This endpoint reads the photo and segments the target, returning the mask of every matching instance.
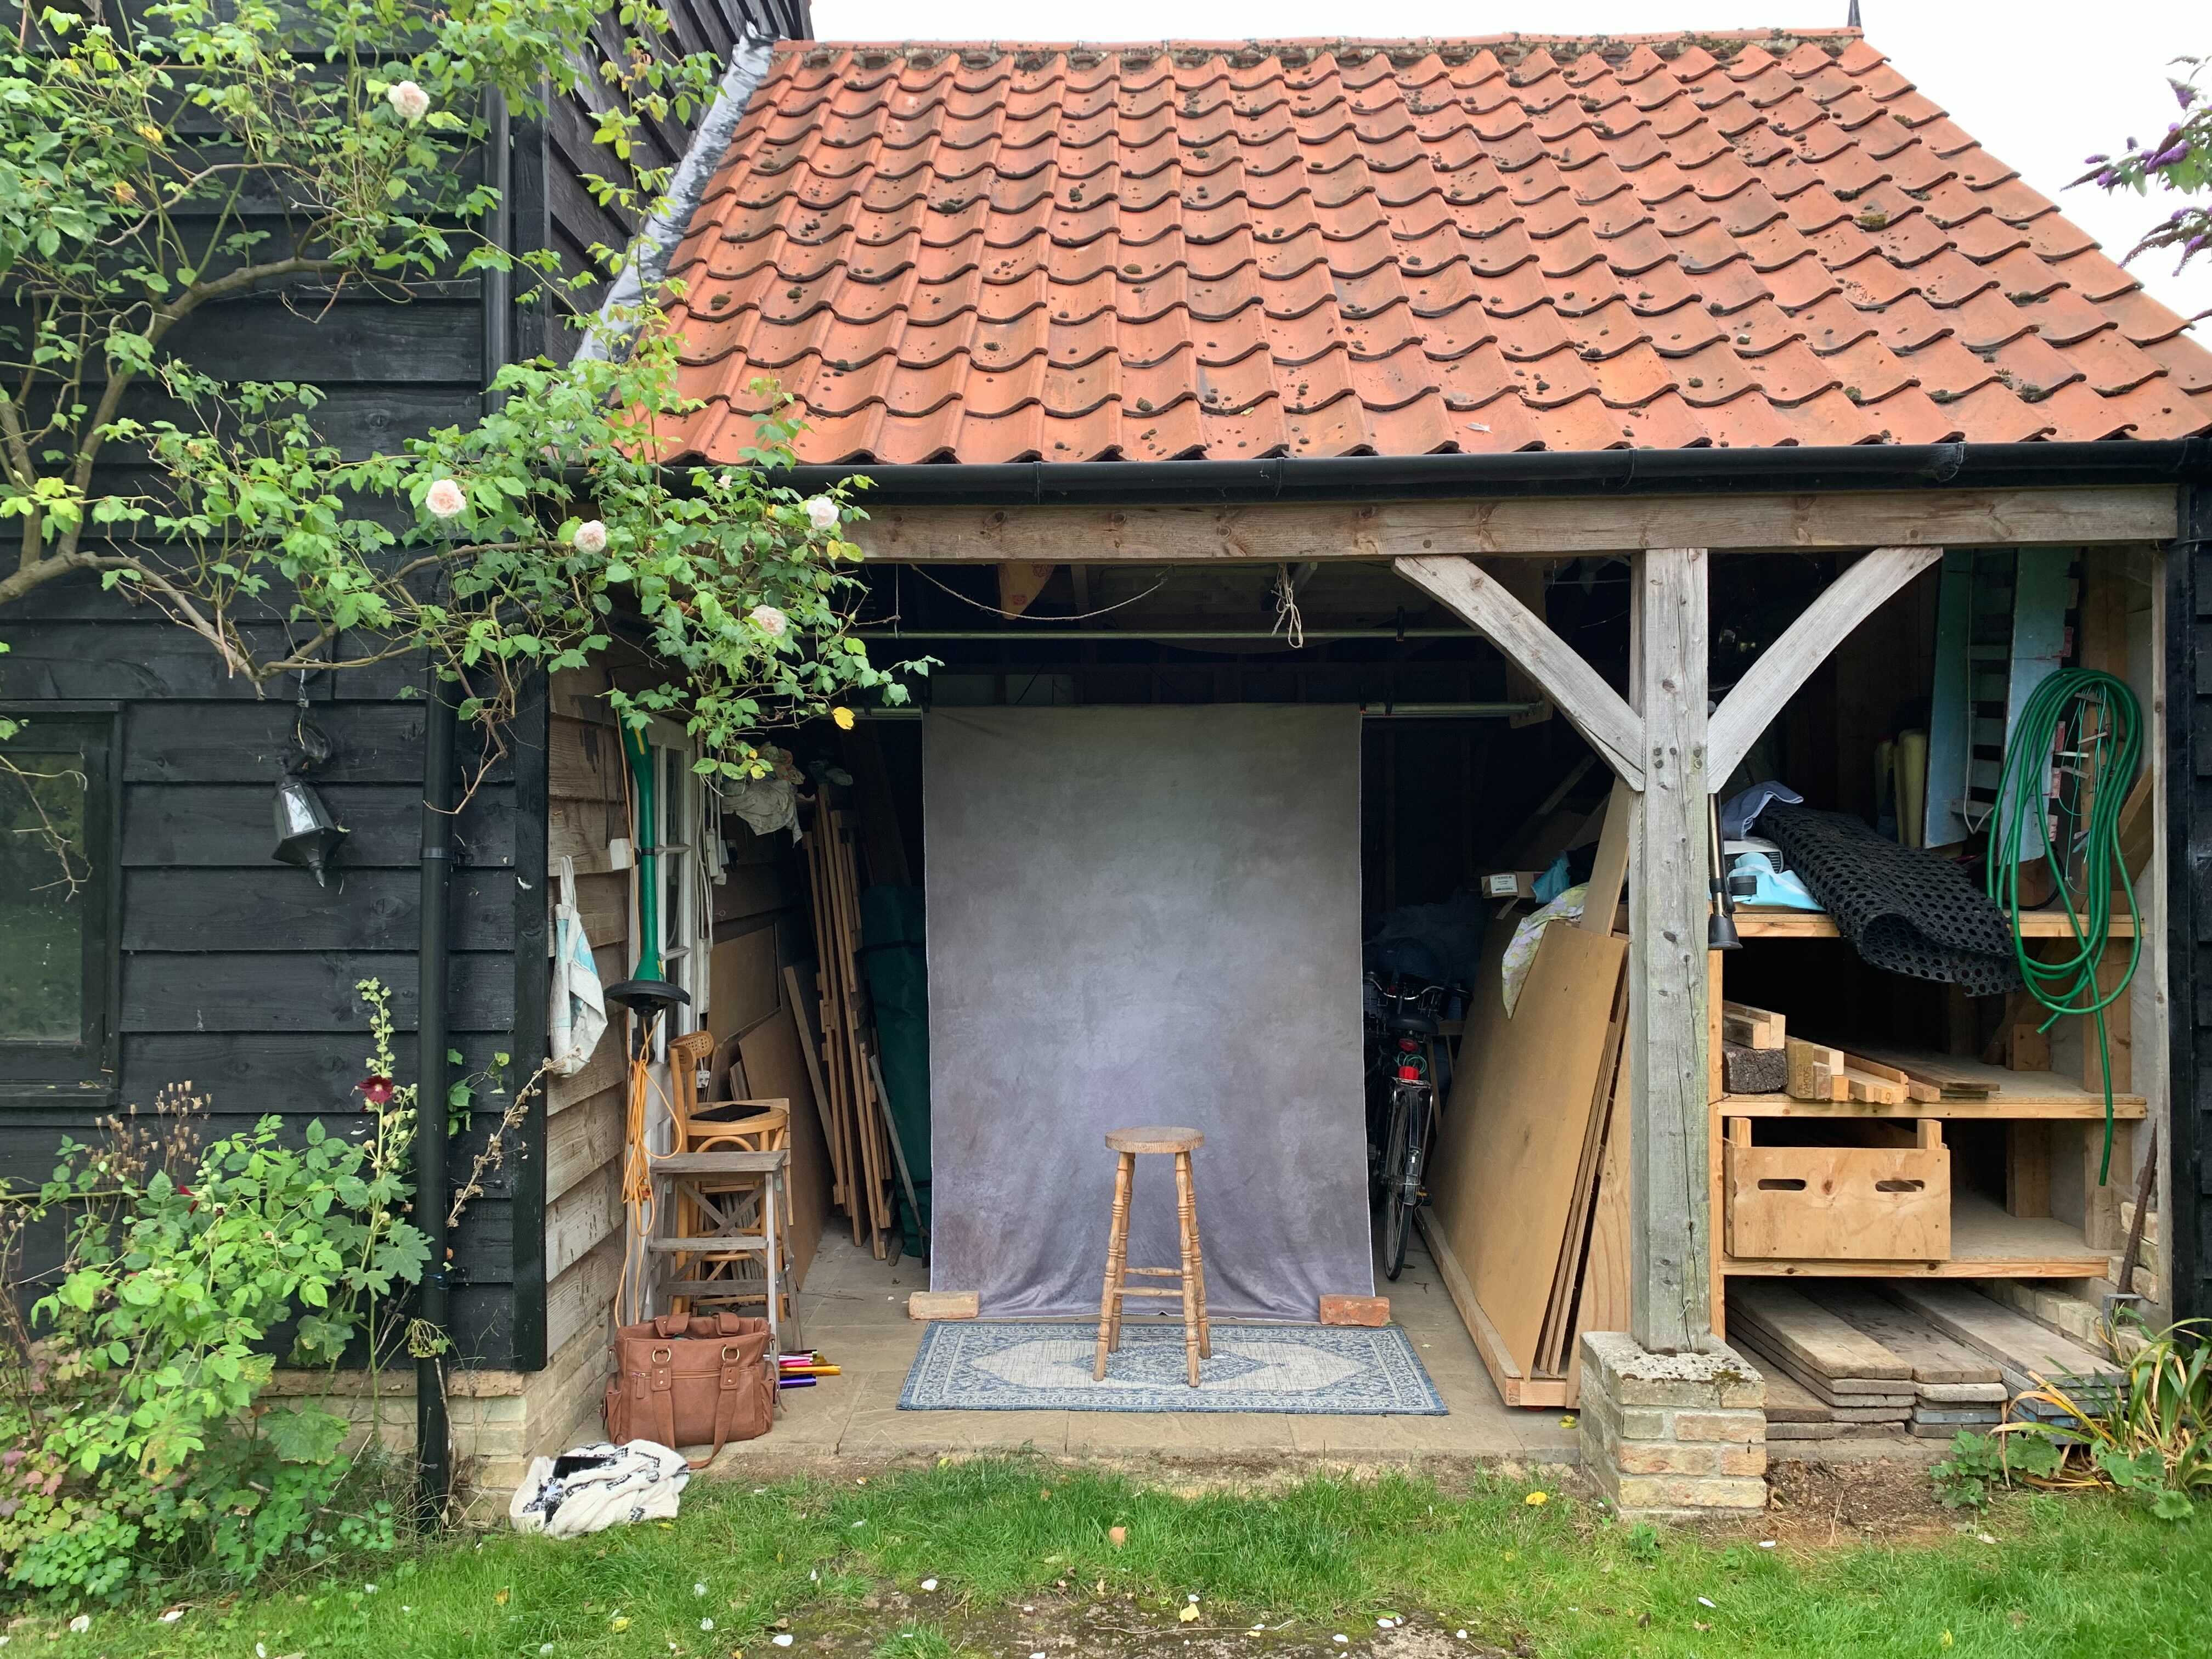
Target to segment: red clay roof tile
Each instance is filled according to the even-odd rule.
[[[782,44],[672,258],[682,391],[702,406],[676,425],[670,453],[729,461],[750,445],[767,378],[801,403],[800,459],[825,463],[1105,459],[2172,436],[2212,429],[2212,356],[2045,197],[1978,145],[1853,30],[1808,35],[1125,46]]]

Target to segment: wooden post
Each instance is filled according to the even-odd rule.
[[[1652,549],[1638,556],[1631,613],[1634,638],[1632,689],[1642,720],[1644,787],[1636,798],[1631,872],[1632,1221],[1630,1335],[1649,1352],[1692,1352],[1712,1340],[1708,1173],[1707,990],[1707,560],[1703,549]]]

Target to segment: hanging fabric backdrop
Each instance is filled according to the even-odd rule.
[[[1313,1321],[1320,1295],[1372,1293],[1361,1091],[1359,715],[1351,708],[1217,706],[1184,708],[981,708],[933,712],[925,721],[925,831],[934,1197],[933,1287],[979,1292],[986,1316],[1096,1312],[1115,1161],[1102,1143],[1107,1129],[1146,1124],[1192,1125],[1207,1137],[1194,1161],[1210,1312]],[[1130,1262],[1171,1266],[1176,1257],[1170,1160],[1139,1158]]]

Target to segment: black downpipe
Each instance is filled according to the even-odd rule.
[[[2204,1061],[2203,968],[2203,872],[2212,855],[2212,819],[2208,819],[2197,752],[2205,719],[2208,664],[2201,654],[2199,610],[2206,599],[2199,586],[2208,550],[2212,550],[2212,485],[2199,484],[2181,491],[2180,535],[2166,552],[2165,624],[2165,752],[2162,756],[2167,825],[2166,883],[2166,909],[2169,1119],[2161,1161],[2168,1172],[2169,1302],[2176,1320],[2212,1316],[2212,1266],[2205,1251],[2212,1238],[2212,1185],[2205,1178],[2206,1138],[2212,1119],[2199,1079]]]
[[[416,1222],[428,1239],[428,1256],[419,1297],[420,1318],[441,1339],[447,1329],[449,1310],[446,1101],[448,1090],[447,1013],[449,977],[448,918],[454,793],[455,718],[434,665],[429,673],[425,721],[418,959],[418,1088],[415,1149]],[[441,1354],[436,1341],[417,1343],[416,1382],[418,1515],[426,1528],[443,1522],[451,1486],[451,1452]]]

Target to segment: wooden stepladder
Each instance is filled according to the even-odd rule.
[[[1188,1381],[1192,1388],[1200,1385],[1200,1358],[1212,1357],[1191,1155],[1205,1141],[1202,1133],[1188,1127],[1148,1126],[1109,1132],[1104,1143],[1118,1158],[1094,1368],[1094,1381],[1105,1380],[1109,1354],[1119,1348],[1123,1298],[1131,1296],[1182,1298]],[[1173,1267],[1129,1267],[1127,1264],[1128,1222],[1136,1158],[1139,1154],[1173,1155],[1177,1191],[1179,1266]],[[1125,1280],[1130,1275],[1178,1280],[1174,1287],[1127,1286]]]

